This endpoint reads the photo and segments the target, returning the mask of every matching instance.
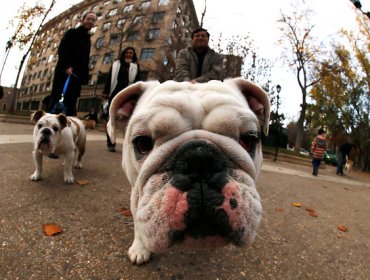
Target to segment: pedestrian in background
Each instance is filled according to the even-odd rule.
[[[325,153],[326,149],[326,138],[325,136],[326,132],[321,127],[318,131],[318,135],[316,136],[312,142],[311,148],[311,152],[313,159],[312,161],[313,171],[312,175],[317,176],[320,165]]]
[[[98,16],[93,12],[88,12],[82,17],[81,27],[69,29],[62,38],[58,48],[58,61],[55,70],[51,95],[48,111],[52,112],[55,106],[60,100],[68,75],[70,78],[65,94],[63,103],[66,108],[66,115],[72,116],[76,116],[76,104],[81,91],[81,85],[88,83],[89,71],[88,67],[89,61],[91,43],[89,31],[94,26]]]
[[[103,92],[103,99],[108,98],[108,113],[109,111],[110,105],[113,99],[117,94],[119,92],[128,86],[140,80],[140,73],[139,66],[137,62],[137,56],[134,47],[127,47],[122,51],[119,59],[113,62],[106,80],[105,86]],[[111,152],[115,152],[115,144],[112,143],[109,137],[108,133],[106,133],[108,150]]]
[[[208,44],[210,35],[206,29],[198,28],[193,31],[191,35],[192,43],[191,47],[181,50],[178,55],[176,62],[175,76],[174,79],[179,82],[186,81],[194,83],[204,83],[213,80],[223,80],[224,73],[223,64],[224,56],[209,48]]]
[[[339,145],[337,157],[338,155],[337,164],[337,168],[336,175],[343,176],[343,168],[346,163],[349,159],[352,148],[356,149],[356,145],[352,143],[348,142],[346,142],[340,146]]]

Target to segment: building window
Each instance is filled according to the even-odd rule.
[[[130,12],[133,8],[134,5],[132,4],[128,4],[130,5],[126,5],[123,10],[124,13],[126,13]]]
[[[173,24],[172,28],[175,30],[178,28],[178,25],[176,21],[174,21]]]
[[[114,60],[114,53],[108,53],[110,54],[105,54],[104,58],[103,59],[103,64],[111,64]]]
[[[109,29],[111,25],[111,22],[107,22],[103,24],[102,29],[104,31],[110,30]]]
[[[104,44],[104,37],[101,37],[97,39],[96,44],[96,48],[98,49],[104,46],[105,42]]]
[[[89,68],[90,70],[93,69],[97,61],[98,57],[98,55],[93,55],[95,56],[91,56],[89,60]]]
[[[99,5],[94,5],[91,10],[95,13],[97,13],[99,9]]]
[[[160,31],[160,29],[159,28],[155,28],[153,29],[149,29],[147,33],[146,38],[148,40],[153,40],[159,37]]]
[[[121,18],[123,19],[119,19],[117,22],[117,27],[119,28],[123,28],[125,24],[126,20],[125,18]]]
[[[138,24],[142,22],[144,18],[143,15],[138,15],[137,17],[136,15],[133,21],[133,24]]]
[[[144,1],[140,3],[139,8],[142,9],[146,9],[150,7],[150,1]]]
[[[158,6],[165,6],[169,4],[169,0],[159,0],[158,2]]]
[[[152,59],[154,52],[154,48],[145,48],[141,50],[140,60],[148,60]]]
[[[121,0],[113,0],[114,5],[116,3],[121,3],[123,1]]]
[[[153,12],[152,19],[152,23],[157,23],[163,20],[165,15],[165,12],[155,12],[154,14]]]
[[[50,56],[49,54],[48,61],[47,63],[51,63],[53,60],[54,55],[52,53]]]
[[[110,1],[108,0],[109,1],[105,1],[103,2],[103,6],[106,6],[110,4]]]
[[[111,9],[108,14],[108,16],[113,16],[117,14],[118,8],[113,8],[115,9]]]
[[[117,34],[112,34],[110,38],[109,44],[112,45],[119,44],[121,40],[121,35]]]
[[[127,37],[127,41],[132,41],[137,40],[139,36],[139,32],[137,31],[132,31],[128,33]]]

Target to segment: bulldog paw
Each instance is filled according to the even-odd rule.
[[[64,182],[68,184],[70,184],[74,183],[74,177],[72,176],[65,176],[64,178]]]
[[[82,163],[80,161],[76,161],[74,165],[75,168],[78,169],[82,169]]]
[[[130,248],[129,247],[128,254],[130,259],[132,263],[139,265],[143,263],[148,261],[150,257],[151,252],[145,248],[140,244],[139,245],[138,242],[134,242]]]
[[[41,179],[41,175],[36,172],[29,177],[31,181],[37,181]]]

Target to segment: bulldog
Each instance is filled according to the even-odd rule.
[[[35,172],[29,177],[33,181],[37,181],[41,179],[42,173],[42,161],[43,155],[54,154],[65,154],[64,171],[64,182],[69,184],[74,182],[74,177],[72,173],[73,164],[77,168],[82,168],[81,158],[84,154],[86,145],[86,132],[82,121],[75,117],[68,117],[62,114],[57,115],[46,113],[43,111],[37,111],[31,115],[31,120],[34,125],[33,138],[34,145],[33,156],[35,162],[36,168]]]
[[[135,83],[118,93],[113,100],[109,110],[110,118],[106,127],[111,139],[115,143],[118,119],[123,121],[124,126],[123,130],[122,167],[132,187],[130,201],[130,205],[134,222],[134,241],[128,251],[129,259],[138,265],[149,260],[151,253],[161,253],[177,243],[194,248],[213,248],[231,243],[237,246],[249,245],[254,241],[256,230],[260,222],[262,210],[259,194],[256,189],[256,183],[262,163],[261,133],[268,134],[270,107],[269,97],[259,86],[240,78],[223,81],[212,81],[202,84],[168,81],[162,84],[156,81]]]

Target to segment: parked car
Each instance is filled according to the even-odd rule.
[[[337,161],[336,154],[328,151],[326,151],[324,155],[323,162],[324,160],[325,164],[336,166],[337,165]]]

